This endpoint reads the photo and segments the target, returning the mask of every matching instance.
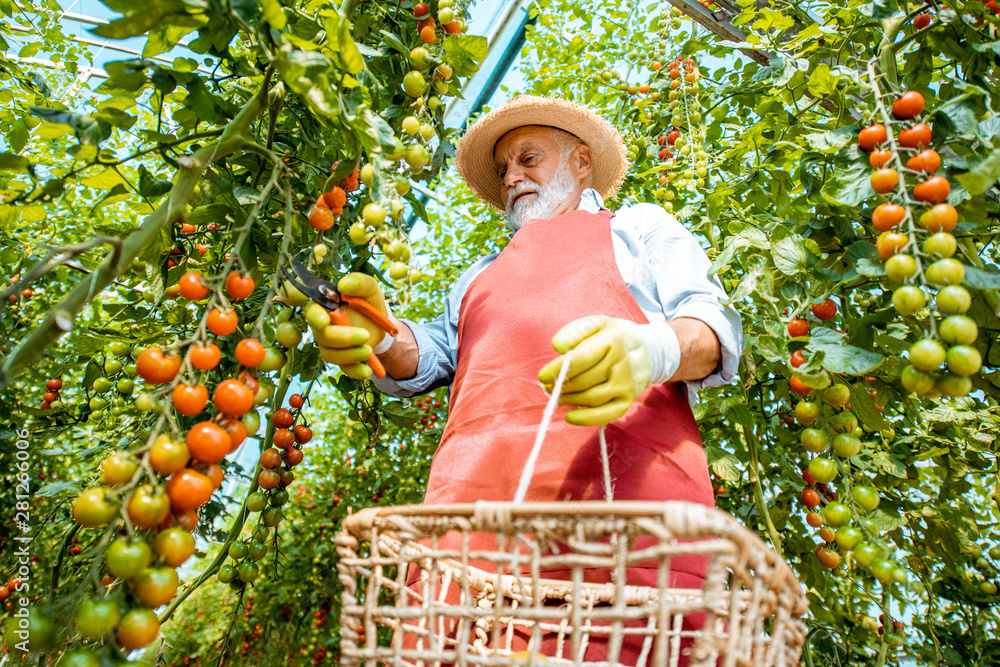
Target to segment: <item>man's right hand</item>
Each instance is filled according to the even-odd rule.
[[[386,334],[381,328],[366,317],[350,309],[346,310],[348,318],[354,326],[349,327],[330,324],[327,311],[316,303],[306,305],[305,316],[312,329],[323,359],[339,366],[344,374],[356,379],[368,379],[373,373],[365,362],[371,355],[373,347],[379,343]],[[360,297],[392,320],[391,313],[375,278],[361,273],[350,273],[339,280],[337,288],[341,294]]]

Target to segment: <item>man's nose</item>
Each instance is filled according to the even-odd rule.
[[[513,186],[524,179],[523,170],[516,166],[512,165],[508,167],[503,178],[504,185],[509,188]]]

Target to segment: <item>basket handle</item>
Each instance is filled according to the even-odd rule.
[[[565,356],[551,394],[545,408],[533,446],[523,469],[513,502],[516,505],[523,504],[540,451],[541,447],[554,414],[570,364],[573,349],[569,349]],[[611,483],[609,462],[605,432],[605,426],[601,425],[599,429],[599,440],[600,444],[605,494],[608,502],[613,501],[613,492]]]

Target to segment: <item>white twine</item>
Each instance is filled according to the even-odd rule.
[[[565,356],[551,394],[547,404],[531,451],[524,467],[514,499],[514,505],[523,503],[529,486],[540,451],[543,442],[555,411],[569,367],[572,349]],[[606,498],[609,502],[613,500],[609,463],[605,433],[605,428],[603,424],[599,429],[599,436]]]

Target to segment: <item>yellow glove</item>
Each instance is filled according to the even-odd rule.
[[[627,320],[603,316],[590,316],[568,323],[553,338],[553,347],[560,353],[574,350],[559,401],[563,405],[587,406],[567,413],[566,421],[574,425],[597,426],[606,424],[623,415],[631,404],[654,380],[663,381],[662,376],[671,377],[679,364],[680,351],[673,331],[665,322],[654,325],[639,325]],[[551,392],[565,357],[561,356],[541,368],[539,379],[547,392]],[[650,346],[655,345],[654,356],[662,368],[655,372]],[[661,346],[660,341],[665,335],[667,343]]]
[[[369,379],[372,370],[363,362],[369,358],[375,348],[377,354],[387,350],[392,341],[381,328],[366,317],[350,309],[346,311],[348,318],[354,326],[349,327],[330,324],[329,316],[325,309],[313,303],[307,306],[305,312],[306,318],[312,329],[322,357],[325,361],[338,365],[344,374],[357,379]],[[360,297],[389,318],[393,319],[385,299],[374,277],[360,273],[350,273],[339,280],[337,287],[340,294]]]

